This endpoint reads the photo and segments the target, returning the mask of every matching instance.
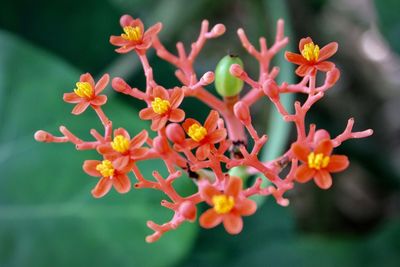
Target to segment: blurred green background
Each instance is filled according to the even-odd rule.
[[[183,266],[400,266],[400,102],[400,18],[400,2],[396,0],[315,0],[291,1],[269,0],[245,1],[126,0],[84,1],[16,0],[1,2],[0,14],[0,266]],[[335,135],[341,133],[349,116],[356,117],[355,130],[374,128],[375,134],[371,138],[346,142],[338,151],[351,157],[351,168],[334,176],[334,187],[328,191],[319,190],[314,184],[299,185],[287,194],[292,204],[284,209],[268,199],[253,217],[246,218],[243,232],[237,236],[230,236],[220,227],[210,230],[202,230],[195,224],[186,223],[176,231],[168,233],[156,244],[146,244],[143,238],[151,232],[144,223],[150,219],[161,224],[173,215],[158,204],[163,194],[149,190],[134,191],[124,196],[113,192],[99,200],[92,199],[90,192],[96,181],[81,170],[83,160],[99,158],[94,152],[76,152],[71,144],[40,144],[33,140],[33,133],[40,128],[58,134],[58,125],[65,125],[80,137],[89,139],[88,128],[102,128],[92,110],[77,118],[70,114],[72,106],[62,101],[62,94],[73,89],[75,83],[81,73],[88,72],[99,78],[104,72],[123,77],[136,87],[144,88],[143,73],[134,54],[117,55],[108,41],[109,35],[120,35],[119,17],[126,13],[141,18],[148,27],[158,21],[165,23],[160,37],[167,48],[174,50],[176,41],[183,40],[186,46],[196,38],[202,19],[209,19],[211,24],[224,23],[228,29],[225,35],[207,43],[196,65],[199,74],[214,69],[217,62],[229,51],[234,51],[242,57],[246,68],[253,76],[257,73],[257,63],[242,49],[235,32],[238,27],[243,27],[253,43],[260,36],[274,37],[275,19],[285,17],[290,43],[288,49],[296,50],[300,37],[310,36],[321,45],[336,40],[341,47],[333,59],[342,72],[341,81],[310,112],[307,122],[315,122]],[[110,87],[106,90],[110,100],[104,109],[116,126],[124,126],[134,134],[150,125],[138,119],[137,112],[144,104],[114,93]],[[289,133],[289,140],[293,139],[293,133],[276,122],[268,104],[259,102],[253,109],[259,131],[267,130],[273,136],[284,136]],[[149,55],[157,81],[168,88],[177,84],[173,67],[157,58],[153,52]],[[193,100],[185,100],[184,107],[190,115],[203,119],[208,112],[195,113],[206,106]],[[292,65],[281,63],[283,57],[280,53],[276,63],[283,67],[280,78],[295,81]],[[141,166],[146,174],[163,167],[159,162],[149,162]],[[178,186],[182,192],[193,189],[190,180],[182,179]],[[283,147],[270,147],[268,158]]]

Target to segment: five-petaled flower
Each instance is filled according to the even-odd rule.
[[[205,201],[212,207],[202,214],[199,219],[200,225],[205,228],[213,228],[222,222],[227,232],[231,234],[236,234],[240,233],[243,227],[243,223],[242,216],[249,216],[256,212],[257,207],[255,202],[245,197],[242,192],[242,181],[240,178],[231,176],[229,180],[228,184],[223,192],[222,192],[208,183],[200,188],[200,192]]]
[[[126,157],[130,160],[134,160],[140,158],[144,156],[148,149],[142,146],[146,141],[148,137],[148,134],[146,130],[142,130],[141,132],[131,139],[129,134],[124,128],[119,128],[114,131],[114,137],[112,141],[98,146],[97,151],[104,156],[107,160],[114,160],[121,157]]]
[[[185,112],[181,109],[178,108],[182,101],[184,97],[184,92],[182,88],[176,87],[170,91],[167,90],[160,86],[153,87],[153,92],[151,98],[150,106],[146,108],[141,110],[139,114],[140,118],[144,120],[152,120],[151,128],[153,131],[157,131],[164,127],[168,121],[175,122],[181,122],[185,116]]]
[[[190,118],[186,119],[182,125],[187,134],[190,138],[185,140],[185,146],[191,149],[198,147],[196,151],[196,157],[200,160],[206,159],[209,155],[212,148],[214,148],[214,144],[218,143],[225,139],[227,134],[226,129],[217,129],[217,124],[219,119],[219,115],[217,111],[212,110],[208,116],[203,126],[196,120]]]
[[[101,177],[95,188],[91,191],[93,196],[96,198],[102,197],[109,192],[112,186],[120,193],[126,193],[130,191],[131,187],[131,182],[127,174],[132,168],[132,164],[127,157],[123,157],[117,159],[113,161],[106,159],[102,161],[94,160],[86,160],[83,165],[84,171],[88,174],[95,177]]]
[[[110,36],[110,43],[121,48],[114,50],[119,53],[126,53],[130,51],[135,49],[139,53],[143,53],[152,45],[152,41],[155,36],[162,28],[162,24],[158,23],[152,26],[145,32],[143,22],[139,19],[134,19],[129,15],[123,15],[120,19],[120,24],[123,29],[124,33],[119,36]]]
[[[335,64],[331,62],[326,60],[336,53],[338,46],[337,42],[332,42],[320,49],[318,45],[314,44],[314,43],[310,37],[302,38],[299,43],[299,51],[302,53],[300,54],[289,52],[285,52],[285,58],[289,61],[300,66],[296,70],[296,74],[302,77],[316,70],[319,70],[325,72],[331,71],[335,66]]]
[[[80,80],[76,83],[76,87],[73,92],[69,93],[64,93],[63,98],[65,102],[77,104],[72,111],[72,114],[77,115],[81,114],[86,110],[89,105],[96,106],[100,106],[106,103],[107,99],[107,95],[99,95],[104,89],[107,85],[109,81],[109,75],[107,74],[103,75],[99,81],[95,84],[93,77],[89,73],[85,73],[80,76]]]
[[[314,177],[314,182],[322,189],[327,189],[331,187],[332,183],[332,178],[330,173],[341,172],[349,166],[349,162],[347,156],[343,155],[331,155],[333,149],[333,145],[331,139],[324,139],[317,144],[314,150],[312,150],[305,144],[296,143],[292,145],[292,151],[297,158],[304,163],[297,170],[295,175],[298,182],[303,183],[307,182]]]

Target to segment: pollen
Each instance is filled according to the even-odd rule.
[[[302,56],[308,61],[317,61],[319,57],[320,51],[319,46],[314,44],[315,43],[312,42],[305,44],[303,49],[301,52]]]
[[[111,146],[114,150],[118,152],[123,153],[127,152],[129,149],[129,140],[123,136],[121,135],[116,135],[111,143]]]
[[[93,97],[94,93],[94,91],[90,83],[86,82],[77,82],[76,85],[77,88],[74,89],[75,94],[82,98],[89,98]]]
[[[121,37],[126,40],[129,41],[140,41],[142,38],[142,32],[140,28],[141,27],[136,26],[136,27],[129,26],[125,26],[124,28],[123,26],[124,33],[121,34]]]
[[[188,134],[194,141],[199,142],[204,139],[207,134],[207,132],[206,128],[205,128],[200,125],[196,123],[195,123],[191,125],[188,130]]]
[[[162,115],[167,112],[170,108],[170,103],[168,100],[164,100],[158,97],[156,97],[151,103],[152,108],[154,112],[160,115]]]
[[[114,175],[114,169],[112,164],[111,161],[107,160],[103,160],[102,163],[101,163],[96,166],[96,170],[100,172],[103,177],[109,177]]]
[[[312,169],[320,170],[322,168],[326,168],[328,165],[330,161],[330,157],[328,156],[324,156],[324,154],[322,153],[314,154],[316,153],[312,152],[308,155],[308,167]]]
[[[212,202],[214,206],[214,210],[219,214],[225,214],[230,212],[233,208],[235,204],[234,198],[232,196],[228,196],[223,194],[219,195],[214,195],[212,198]]]

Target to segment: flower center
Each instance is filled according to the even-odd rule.
[[[312,42],[305,44],[303,49],[301,52],[302,56],[308,61],[317,61],[319,57],[320,51],[319,46],[314,44],[315,43]]]
[[[235,202],[233,197],[222,194],[220,195],[214,195],[212,198],[212,202],[214,206],[214,210],[219,214],[224,214],[228,213],[233,209]]]
[[[204,139],[207,134],[207,132],[206,128],[205,128],[200,125],[196,123],[195,123],[191,125],[188,130],[188,134],[194,141],[199,142]]]
[[[324,156],[324,154],[322,153],[314,154],[316,153],[312,152],[308,155],[308,167],[312,169],[320,170],[321,168],[325,168],[328,166],[330,159],[330,157],[328,156]]]
[[[168,100],[164,100],[158,97],[156,97],[151,103],[152,108],[154,112],[160,115],[162,115],[168,111],[170,107],[170,103]]]
[[[75,94],[82,98],[89,98],[93,97],[94,91],[90,83],[86,82],[77,82],[76,85],[77,88],[74,89]]]
[[[113,142],[111,142],[111,146],[114,150],[118,152],[123,153],[127,152],[129,149],[129,140],[123,136],[122,135],[118,135],[114,137]]]
[[[126,40],[131,41],[138,41],[142,39],[142,33],[140,27],[136,26],[136,27],[129,26],[125,26],[124,28],[123,26],[124,33],[121,34],[121,37]]]
[[[103,160],[102,163],[101,163],[96,166],[96,170],[100,172],[103,177],[109,177],[114,175],[114,169],[112,164],[111,161],[107,160]]]

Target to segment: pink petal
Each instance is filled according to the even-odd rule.
[[[129,157],[122,156],[124,157],[119,157],[115,160],[112,163],[113,167],[120,172],[124,172],[125,167],[129,164]]]
[[[132,24],[134,20],[133,19],[130,15],[126,15],[126,14],[122,16],[121,15],[120,22],[121,27],[130,26],[132,25],[130,24]]]
[[[115,49],[116,52],[121,53],[127,53],[133,50],[134,48],[135,50],[135,46],[133,45],[125,45],[127,46],[123,46],[117,49]]]
[[[105,195],[109,192],[112,186],[112,182],[110,178],[106,177],[102,177],[95,187],[91,192],[94,197],[97,198],[103,197]]]
[[[346,155],[332,155],[330,158],[329,164],[326,169],[328,171],[332,173],[339,172],[345,170],[349,165],[349,161]]]
[[[142,40],[142,42],[136,45],[135,44],[135,49],[138,50],[147,50],[152,45],[152,41],[151,38],[146,38]],[[141,53],[145,53],[145,51],[140,51]]]
[[[87,73],[83,74],[80,77],[80,82],[87,82],[91,85],[94,90],[95,87],[95,83],[93,77],[92,78],[91,74]]]
[[[257,208],[257,204],[252,200],[246,198],[242,200],[235,206],[235,209],[239,212],[241,216],[247,216],[251,215],[255,213]]]
[[[210,152],[210,145],[208,144],[204,144],[200,146],[196,151],[196,157],[200,160],[204,160],[209,156]]]
[[[133,138],[130,142],[130,147],[135,148],[137,148],[143,145],[146,141],[148,137],[148,134],[146,130],[143,130]]]
[[[148,36],[152,38],[154,34],[155,36],[162,28],[162,23],[159,22],[149,28],[145,33],[144,36],[146,37]]]
[[[306,165],[305,164],[298,167],[298,168],[295,175],[296,179],[299,183],[304,183],[308,182],[311,178],[315,176],[316,172],[315,170],[310,168]]]
[[[96,95],[97,95],[102,92],[107,85],[109,81],[109,74],[104,74],[96,84],[95,87],[95,91]]]
[[[311,38],[309,37],[305,38],[302,38],[299,43],[299,51],[301,52],[303,49],[306,43],[307,44],[313,42]]]
[[[85,172],[91,176],[97,177],[101,177],[101,176],[100,172],[96,170],[97,165],[100,164],[101,164],[101,162],[97,160],[85,160],[83,165],[83,169]]]
[[[139,117],[143,120],[148,120],[153,119],[158,116],[160,116],[156,113],[155,113],[153,109],[151,108],[153,107],[150,107],[142,109],[139,113]]]
[[[285,56],[286,60],[292,63],[299,65],[307,64],[307,62],[303,56],[299,54],[290,52],[285,52]]]
[[[107,144],[99,145],[96,150],[97,150],[97,152],[103,155],[110,154],[114,154],[115,152],[112,148],[109,143]]]
[[[90,101],[90,104],[97,106],[99,106],[104,105],[107,101],[107,96],[105,95],[99,95],[97,96],[93,99]]]
[[[151,128],[153,131],[157,131],[164,127],[168,120],[168,117],[164,116],[160,116],[162,117],[157,117],[152,120]]]
[[[320,50],[318,62],[323,61],[329,58],[335,54],[337,52],[338,48],[338,43],[336,42],[332,42],[326,45]]]
[[[307,145],[299,143],[294,143],[291,148],[295,156],[300,160],[304,162],[308,162],[308,156],[310,153],[311,152]]]
[[[118,175],[114,176],[112,180],[114,188],[115,188],[117,192],[121,193],[121,194],[129,192],[131,188],[131,182],[128,176],[124,174],[125,175]]]
[[[137,160],[141,158],[148,152],[148,148],[135,148],[137,149],[132,149],[130,155],[131,159]]]
[[[303,77],[307,75],[309,71],[311,71],[313,67],[303,64],[305,65],[300,65],[296,70],[295,72],[298,76]]]
[[[79,103],[73,108],[72,113],[72,114],[77,115],[78,115],[84,112],[90,104],[91,103],[87,101],[83,101]]]
[[[215,195],[218,195],[222,193],[214,187],[209,184],[207,184],[200,188],[200,193],[203,198],[208,204],[212,206],[213,205],[212,201],[212,197]]]
[[[230,234],[234,235],[240,233],[243,227],[243,222],[242,218],[238,215],[231,213],[227,214],[223,217],[223,224],[226,231]]]
[[[126,40],[120,36],[110,36],[109,42],[114,45],[117,46],[124,46],[128,44],[130,42]]]
[[[218,143],[226,139],[227,133],[225,129],[220,129],[218,130],[217,130],[208,135],[207,140],[209,143],[213,144]]]
[[[221,223],[222,219],[222,217],[218,214],[217,214],[213,208],[210,208],[201,215],[199,219],[199,222],[202,227],[207,229],[212,228],[216,226]]]
[[[325,170],[322,169],[322,170],[317,171],[314,177],[314,181],[317,185],[319,187],[322,189],[327,189],[331,187],[332,185],[332,178],[329,172]]]
[[[335,64],[329,61],[324,61],[319,63],[318,63],[315,65],[316,69],[317,69],[323,72],[327,72],[333,70],[335,68]]]
[[[174,109],[178,107],[181,103],[184,97],[184,90],[178,87],[174,89],[171,95],[170,100],[171,108]]]
[[[186,119],[182,125],[182,126],[184,129],[187,134],[189,128],[194,124],[202,125],[196,120],[191,118],[187,118],[189,119]]]
[[[167,90],[160,86],[157,86],[153,88],[153,95],[154,97],[158,97],[164,100],[165,100],[169,99],[169,95],[167,91]]]
[[[329,156],[332,153],[333,147],[332,141],[329,139],[324,139],[318,144],[315,150],[315,154],[317,154],[321,153],[325,155],[325,156]]]
[[[241,179],[233,176],[231,176],[231,178],[225,192],[229,195],[235,197],[233,198],[237,198],[239,194],[242,189],[242,187],[243,183]]]
[[[212,110],[208,116],[204,124],[204,126],[207,130],[208,133],[210,133],[214,131],[217,127],[217,123],[219,118],[219,115],[217,111],[213,110]]]
[[[128,132],[128,131],[123,128],[117,128],[119,129],[115,129],[114,132],[114,137],[119,136],[117,135],[121,135],[125,138],[129,140],[130,140],[130,136]]]
[[[63,98],[64,101],[68,103],[78,103],[82,101],[83,99],[77,95],[73,92],[71,93],[64,93]]]
[[[181,109],[175,109],[171,111],[169,115],[169,121],[174,122],[180,122],[184,120],[185,116],[185,112]]]

